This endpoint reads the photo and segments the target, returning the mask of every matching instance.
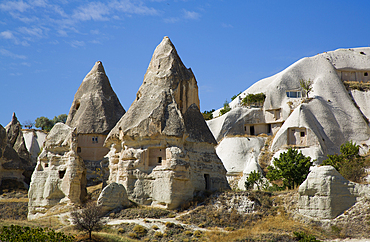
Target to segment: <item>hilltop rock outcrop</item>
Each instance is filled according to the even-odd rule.
[[[87,177],[89,186],[100,182],[100,174],[103,168],[100,163],[109,150],[102,146],[107,135],[121,117],[126,113],[112,88],[101,61],[97,61],[93,67],[83,80],[75,95],[65,124],[76,129],[78,139],[78,153],[84,161],[87,169]]]
[[[33,173],[28,195],[29,199],[28,210],[28,219],[31,220],[42,216],[49,211],[52,207],[60,204],[67,205],[79,204],[86,198],[86,169],[83,161],[77,153],[76,128],[72,128],[62,123],[57,123],[51,130],[46,138],[42,152],[39,156],[36,167]]]
[[[298,205],[298,212],[303,215],[318,219],[333,219],[354,205],[360,197],[368,196],[370,189],[369,185],[360,184],[348,181],[341,175],[338,172],[333,166],[322,166],[320,167],[313,167],[307,178],[300,186],[298,192],[299,192]]]
[[[137,93],[136,98],[127,112],[109,134],[104,145],[111,148],[108,154],[110,172],[109,183],[116,182],[124,185],[131,200],[141,204],[162,206],[172,209],[193,198],[195,192],[227,188],[226,171],[214,148],[216,141],[205,122],[199,110],[198,85],[191,70],[186,68],[179,57],[175,48],[168,37],[165,37],[155,50],[142,84]]]
[[[119,208],[123,208],[129,206],[130,204],[125,187],[121,184],[115,183],[111,183],[103,188],[103,189],[97,200],[97,205],[102,207],[103,212],[107,212],[114,209]]]

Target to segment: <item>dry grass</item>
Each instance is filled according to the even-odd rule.
[[[343,83],[347,90],[355,90],[366,91],[370,90],[370,83],[366,83],[353,81],[344,81]]]

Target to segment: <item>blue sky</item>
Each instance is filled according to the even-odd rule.
[[[340,48],[364,47],[370,45],[370,1],[263,1],[179,0],[175,1],[147,0],[108,0],[104,1],[64,0],[49,1],[45,0],[8,1],[0,1],[0,124],[4,126],[10,121],[14,111],[21,123],[27,120],[32,121],[41,116],[51,118],[63,113],[68,114],[74,95],[85,76],[98,60],[102,61],[112,86],[124,108],[128,110],[140,86],[154,50],[164,36],[169,36],[185,65],[192,68],[198,82],[202,111],[221,107],[226,99],[230,101],[231,96],[246,89],[258,80],[276,74],[301,58]]]

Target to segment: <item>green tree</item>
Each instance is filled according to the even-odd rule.
[[[37,128],[41,128],[43,130],[50,131],[53,126],[54,126],[54,122],[51,120],[43,116],[42,117],[38,117],[35,121],[35,127]]]
[[[55,124],[59,122],[65,123],[67,119],[68,116],[65,114],[60,114],[59,116],[55,116],[52,121],[53,121],[54,125]]]
[[[263,184],[263,182],[261,174],[257,171],[252,171],[247,178],[245,182],[245,186],[246,190],[253,189],[253,188],[255,184],[257,185],[257,189],[260,190],[260,189]]]
[[[242,101],[242,105],[247,106],[252,106],[250,105],[259,106],[263,106],[264,102],[266,98],[266,95],[263,93],[259,93],[255,94],[249,94],[244,97]]]
[[[349,180],[356,182],[361,182],[362,178],[366,175],[365,168],[365,162],[364,158],[359,155],[359,150],[360,146],[355,143],[348,141],[341,145],[340,150],[341,154],[327,155],[328,159],[323,161],[322,165],[330,165],[334,167],[343,177]]]
[[[305,157],[300,151],[299,153],[297,149],[289,148],[288,151],[280,154],[279,159],[275,158],[273,162],[274,166],[268,166],[268,172],[266,176],[270,181],[274,181],[281,180],[283,181],[283,188],[287,187],[289,189],[293,189],[301,184],[307,177],[310,171],[310,168],[313,164],[310,157]]]
[[[309,98],[309,94],[312,90],[313,89],[312,84],[313,86],[313,81],[309,80],[311,79],[307,80],[302,79],[298,82],[300,82],[300,85],[302,89],[306,92],[307,98]]]
[[[213,119],[213,112],[216,110],[214,109],[213,109],[209,111],[204,111],[202,114],[205,120],[209,120]]]
[[[243,92],[239,92],[238,94],[232,96],[231,99],[232,101]]]
[[[230,109],[229,104],[227,100],[226,99],[223,105],[223,109],[220,110],[220,114],[223,115],[231,110],[231,107]]]

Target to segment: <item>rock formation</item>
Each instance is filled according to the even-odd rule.
[[[83,161],[77,153],[77,139],[76,128],[72,128],[62,123],[57,123],[51,130],[46,138],[42,152],[39,156],[36,167],[33,173],[29,191],[28,219],[34,219],[44,215],[51,208],[59,204],[71,205],[80,203],[85,199],[86,193],[86,169]]]
[[[351,140],[362,146],[361,152],[366,153],[370,146],[370,129],[368,123],[370,116],[366,100],[370,100],[370,92],[365,90],[354,90],[345,86],[350,82],[354,82],[360,87],[364,84],[370,82],[370,48],[358,48],[354,49],[342,49],[321,54],[307,58],[303,58],[281,72],[273,76],[259,81],[243,92],[229,104],[232,110],[218,118],[219,110],[213,113],[214,119],[206,122],[219,142],[225,137],[232,138],[236,136],[246,136],[250,138],[262,134],[274,136],[271,144],[267,144],[271,153],[280,153],[290,147],[300,149],[304,155],[312,157],[318,165],[330,154],[339,153],[340,145]],[[263,93],[267,96],[260,107],[248,106],[242,106],[242,100],[249,94],[256,94]],[[313,90],[309,99],[300,85],[300,80],[312,81]],[[219,153],[220,158],[224,156]]]
[[[125,187],[121,184],[115,183],[114,182],[104,187],[101,193],[98,198],[97,203],[97,205],[101,206],[104,213],[114,209],[119,208],[124,208],[130,205],[130,201],[129,201]]]
[[[110,148],[108,155],[110,172],[109,183],[116,182],[124,185],[131,200],[141,204],[162,206],[172,209],[193,198],[195,192],[199,191],[223,189],[228,187],[225,175],[226,171],[215,151],[214,146],[216,142],[204,120],[199,110],[198,86],[192,71],[185,67],[178,55],[175,48],[168,37],[165,37],[155,50],[142,84],[137,93],[136,98],[127,112],[110,132],[105,142],[105,146]]]
[[[323,166],[319,167],[313,167],[306,180],[299,186],[298,212],[303,215],[318,219],[331,219],[336,217],[355,204],[358,199],[365,196],[368,196],[370,189],[369,185],[360,184],[348,181],[336,171],[336,169],[331,166]]]
[[[24,129],[22,131],[25,142],[26,147],[28,151],[30,154],[32,163],[35,164],[37,163],[37,158],[40,152],[44,142],[47,135],[47,132],[42,130],[30,129]]]
[[[104,141],[108,133],[115,125],[125,112],[111,86],[102,64],[99,60],[83,80],[74,97],[67,119],[66,124],[77,129],[78,141],[78,153],[84,161],[88,171],[87,176],[89,184],[95,184],[99,178],[100,162],[110,149],[103,147]]]
[[[18,120],[15,114],[14,112],[10,123],[5,127],[9,144],[10,144],[17,153],[19,157],[21,160],[22,166],[24,170],[23,174],[25,177],[25,181],[28,185],[30,183],[30,179],[35,165],[36,164],[31,161],[31,157],[26,147],[26,144],[23,135],[21,125]]]
[[[15,185],[19,184],[24,186],[25,188],[29,186],[25,182],[25,178],[23,174],[25,170],[27,170],[29,165],[26,161],[20,158],[18,154],[13,148],[11,144],[9,143],[7,133],[4,127],[0,125],[0,187],[2,182],[2,181],[9,180]]]

